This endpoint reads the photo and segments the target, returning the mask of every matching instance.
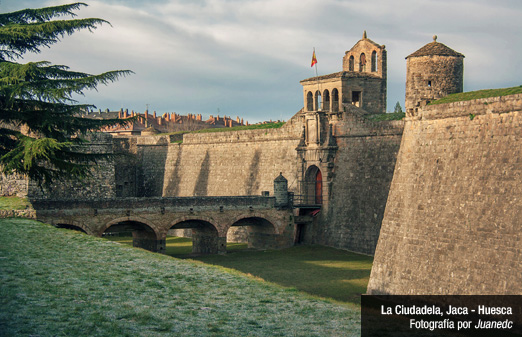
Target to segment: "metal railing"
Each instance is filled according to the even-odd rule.
[[[316,206],[320,206],[322,203],[322,196],[310,195],[293,195],[293,205],[296,206],[303,205]]]

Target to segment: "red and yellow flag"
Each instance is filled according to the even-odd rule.
[[[318,62],[316,58],[315,50],[314,49],[311,63],[311,67],[312,67]]]

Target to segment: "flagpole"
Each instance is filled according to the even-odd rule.
[[[315,66],[316,78],[318,87],[319,95],[321,96],[321,100],[320,105],[318,101],[317,104],[317,109],[320,110],[321,108],[322,102],[322,98],[319,81],[318,75],[317,64],[318,63],[316,59],[315,61]],[[313,47],[313,54],[315,58],[316,56],[315,51],[315,47]],[[319,98],[318,96],[317,98]]]

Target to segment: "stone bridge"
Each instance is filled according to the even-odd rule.
[[[126,198],[108,199],[88,201],[80,200],[30,200],[36,211],[36,219],[59,227],[81,230],[87,234],[100,237],[107,233],[132,232],[134,246],[157,252],[164,253],[166,248],[166,238],[169,231],[189,229],[189,234],[193,240],[193,253],[200,254],[226,253],[227,236],[231,241],[248,242],[249,248],[271,249],[288,247],[293,245],[295,233],[294,217],[291,207],[278,207],[275,197],[265,196],[242,196],[240,197],[188,197]]]

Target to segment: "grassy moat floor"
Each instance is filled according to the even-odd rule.
[[[313,295],[331,299],[343,303],[360,305],[360,295],[366,291],[372,265],[373,257],[317,245],[303,245],[281,250],[271,250],[263,251],[247,249],[247,245],[240,243],[227,243],[227,255],[216,255],[190,256],[192,245],[190,238],[168,237],[166,245],[166,254],[177,258],[190,259],[217,266],[233,269],[285,287],[294,287],[298,290]],[[113,237],[112,240],[132,245],[132,237]]]
[[[126,245],[25,219],[0,219],[0,336],[360,336],[360,312],[358,306],[358,293],[364,292],[371,263],[370,258],[319,246],[301,246],[279,251],[255,251],[239,249],[222,256],[203,256],[190,259],[179,259],[130,247]],[[191,247],[186,239],[169,238],[170,253]],[[352,293],[344,298],[337,298],[335,292],[345,292],[345,283],[350,285]],[[304,291],[324,297],[335,298],[336,302],[304,293]],[[325,288],[323,293],[316,289]]]

